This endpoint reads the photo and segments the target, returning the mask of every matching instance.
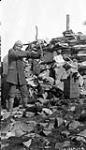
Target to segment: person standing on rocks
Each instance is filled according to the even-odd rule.
[[[16,88],[17,86],[20,90],[23,102],[23,107],[25,108],[27,107],[28,97],[28,92],[27,85],[24,72],[23,58],[31,58],[33,59],[40,58],[40,53],[38,52],[24,51],[22,50],[23,44],[21,41],[17,41],[17,43],[16,41],[12,49],[9,50],[8,55],[8,69],[7,80],[6,78],[7,83],[9,83],[9,98],[8,102],[9,108],[8,108],[10,113],[12,114],[14,101],[15,96],[16,92]]]

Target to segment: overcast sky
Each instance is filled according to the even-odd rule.
[[[86,21],[86,0],[3,0],[0,2],[1,4],[0,8],[1,7],[2,8],[1,19],[2,25],[1,29],[2,39],[2,50],[1,52],[2,58],[6,55],[9,49],[13,46],[14,42],[18,40],[22,40],[23,43],[26,43],[35,39],[35,25],[37,25],[39,30],[39,38],[43,39],[55,37],[62,35],[62,32],[66,30],[66,14],[70,14],[70,28],[75,32],[81,32],[86,33],[86,25],[84,25],[84,21]]]

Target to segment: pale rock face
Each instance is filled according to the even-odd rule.
[[[63,65],[65,61],[64,60],[62,55],[60,54],[61,55],[54,56],[54,60],[56,61],[57,65],[58,66],[59,66]]]

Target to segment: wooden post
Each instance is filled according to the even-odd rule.
[[[43,52],[41,44],[39,43],[38,36],[38,26],[36,24],[35,29],[36,27],[36,33],[35,40],[38,41],[40,47],[41,53],[41,61],[43,58]]]
[[[35,39],[37,42],[38,38],[38,26],[37,25],[35,26],[36,32]]]
[[[68,31],[70,27],[69,28],[70,21],[70,17],[68,13],[66,16],[66,31]]]

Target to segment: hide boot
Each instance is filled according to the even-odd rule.
[[[23,108],[25,108],[25,111],[23,113],[23,117],[26,117],[27,105],[28,101],[28,97],[24,98],[23,99]]]
[[[11,116],[13,111],[14,98],[9,98],[8,103],[8,110],[10,113]]]
[[[24,98],[23,99],[23,108],[27,108],[28,98],[28,97]]]

